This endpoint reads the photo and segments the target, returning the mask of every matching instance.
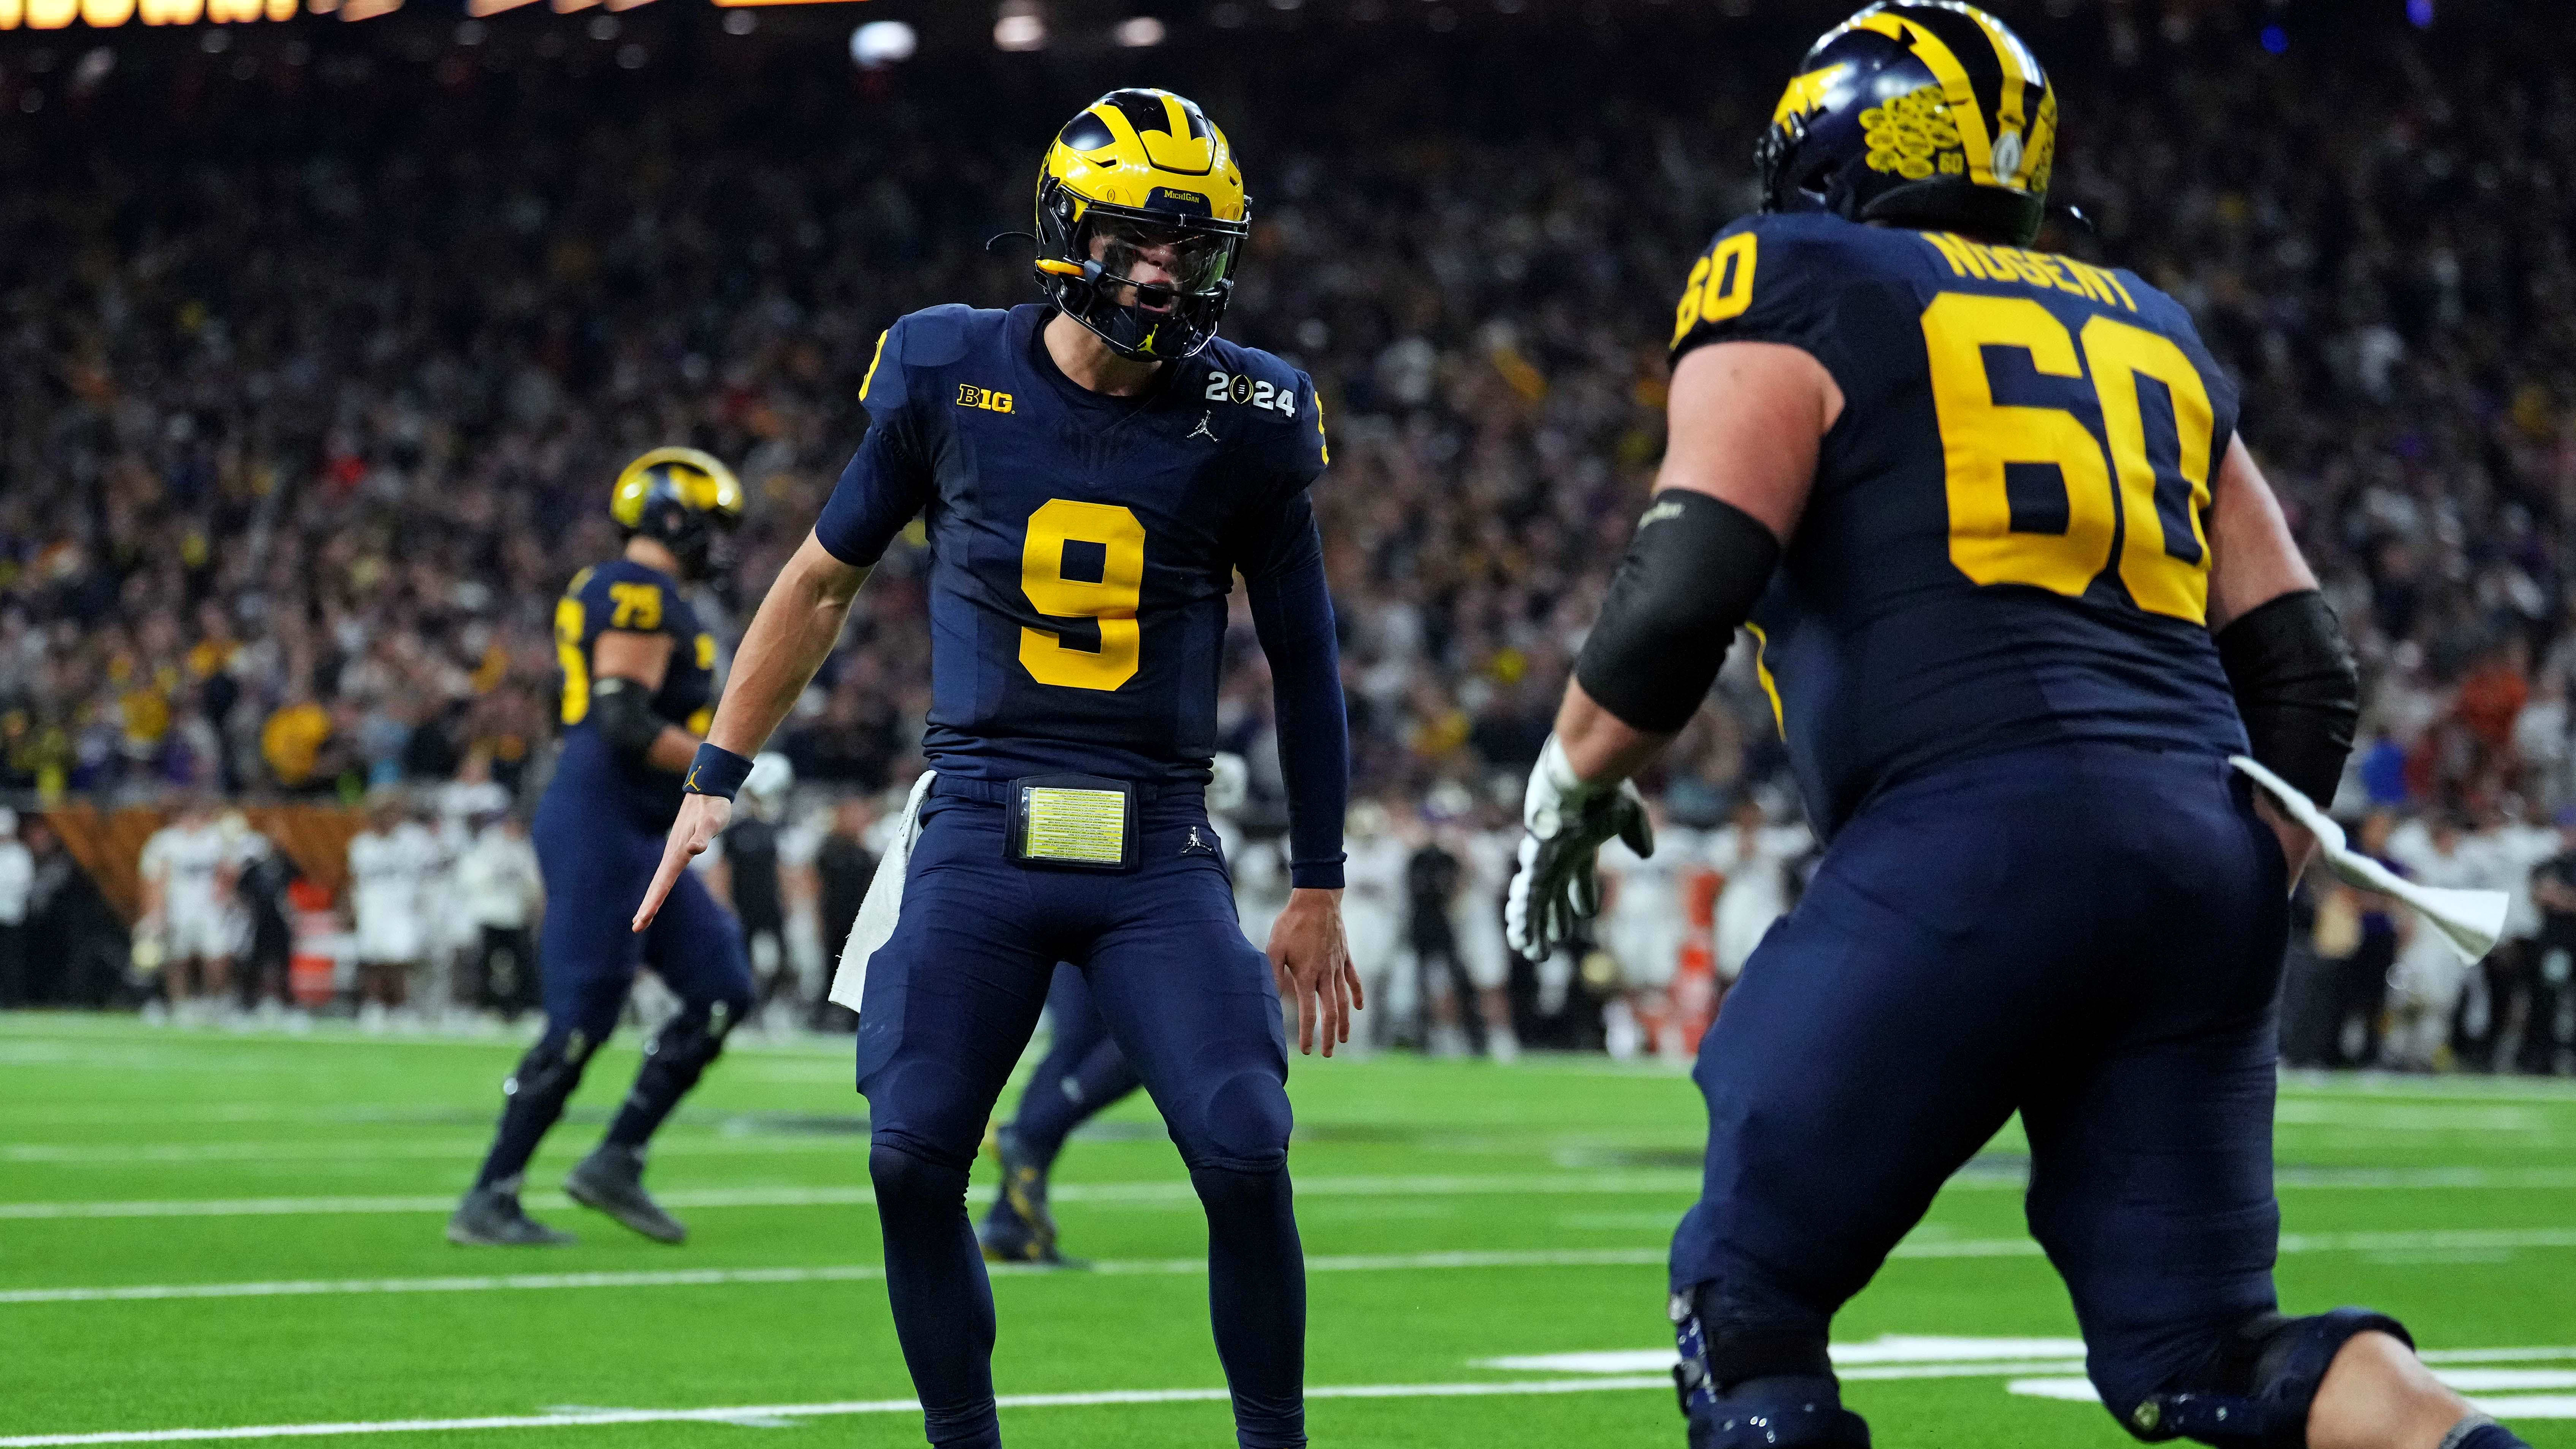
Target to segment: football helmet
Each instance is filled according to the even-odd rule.
[[[611,515],[627,537],[650,537],[670,548],[690,578],[707,578],[721,567],[718,547],[740,521],[744,505],[743,491],[734,474],[722,463],[702,450],[663,446],[638,457],[621,472],[612,490]]]
[[[1231,294],[1233,265],[1249,226],[1249,203],[1230,144],[1193,101],[1156,89],[1120,89],[1102,96],[1061,128],[1048,150],[1036,186],[1037,278],[1046,299],[1121,355],[1139,360],[1174,361],[1195,355],[1215,335]],[[1164,249],[1169,261],[1153,260],[1171,280],[1130,284],[1133,268],[1146,253]]]
[[[1765,212],[1826,211],[1859,221],[1958,231],[1989,240],[2027,246],[2041,228],[2057,133],[2058,101],[2036,58],[2008,26],[1961,0],[1887,0],[1867,7],[1817,40],[1791,81],[1756,149]]]

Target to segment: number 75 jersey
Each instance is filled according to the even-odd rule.
[[[2237,423],[2237,394],[2201,345],[2183,308],[2130,273],[1943,234],[1861,225],[1825,214],[1754,216],[1725,230],[1693,267],[1674,322],[1673,361],[1709,342],[1758,341],[1800,347],[1830,371],[1845,407],[1822,441],[1811,496],[1773,583],[1752,614],[1759,673],[1816,827],[1830,834],[1880,787],[1949,761],[2059,741],[2104,741],[2215,754],[2242,751],[2246,738],[2207,627],[2210,490]]]
[[[1168,366],[1143,397],[1111,397],[1078,387],[1053,364],[1039,335],[1053,309],[1035,303],[1004,311],[944,306],[902,317],[883,337],[861,393],[872,425],[816,523],[816,540],[844,563],[872,566],[911,517],[923,517],[932,557],[927,601],[932,639],[932,701],[923,753],[939,771],[992,781],[1063,771],[1183,785],[1204,783],[1215,746],[1217,699],[1233,573],[1252,579],[1320,563],[1320,542],[1306,491],[1328,462],[1313,382],[1272,355],[1216,339],[1195,357]]]

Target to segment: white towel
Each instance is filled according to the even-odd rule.
[[[827,998],[856,1012],[860,1012],[869,960],[891,937],[899,920],[910,855],[918,835],[920,811],[937,773],[926,769],[912,786],[900,824],[889,842],[856,916]]]
[[[2230,764],[2260,785],[2293,821],[2314,833],[2329,869],[2338,877],[2358,889],[2389,895],[2405,903],[2434,928],[2464,964],[2482,959],[2499,939],[2511,898],[2507,892],[2420,886],[2397,876],[2375,860],[2350,849],[2341,826],[2318,809],[2303,793],[2251,758],[2240,756],[2230,758]]]

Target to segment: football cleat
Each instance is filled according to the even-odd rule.
[[[1006,1128],[988,1136],[986,1144],[1002,1171],[1002,1188],[977,1233],[986,1261],[1074,1268],[1088,1266],[1081,1260],[1064,1257],[1057,1247],[1057,1227],[1047,1206],[1047,1171],[1022,1154],[1012,1133]]]
[[[580,1204],[607,1214],[630,1229],[659,1242],[678,1244],[686,1238],[686,1227],[663,1211],[641,1184],[643,1153],[604,1142],[572,1170],[565,1183],[565,1192]]]
[[[448,1241],[459,1246],[565,1246],[577,1241],[574,1235],[538,1223],[526,1215],[515,1192],[496,1188],[476,1188],[465,1194],[445,1230]]]

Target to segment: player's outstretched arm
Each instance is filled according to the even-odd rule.
[[[1775,343],[1725,342],[1695,348],[1677,365],[1669,398],[1668,446],[1655,491],[1578,660],[1551,738],[1529,783],[1520,864],[1506,900],[1506,933],[1515,950],[1540,960],[1601,906],[1595,862],[1600,845],[1618,835],[1643,855],[1653,849],[1643,799],[1627,780],[1651,761],[1698,709],[1803,511],[1823,436],[1841,415],[1842,393],[1825,366],[1803,350]]]
[[[810,534],[771,585],[742,641],[707,737],[709,743],[746,758],[756,755],[787,714],[839,640],[850,606],[870,570],[842,562]],[[639,933],[648,927],[689,859],[702,852],[729,821],[732,803],[728,797],[685,792],[656,875],[633,919],[631,929]]]

